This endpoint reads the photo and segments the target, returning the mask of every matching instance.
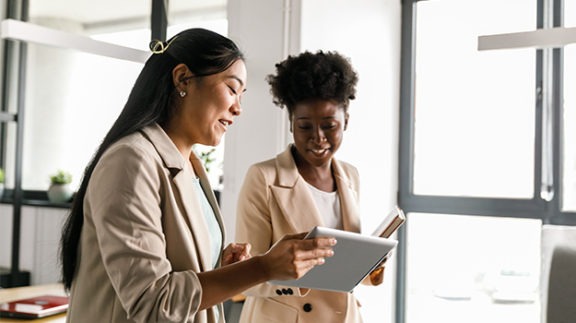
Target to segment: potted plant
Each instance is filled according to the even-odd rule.
[[[56,173],[50,176],[50,185],[47,193],[49,201],[55,203],[62,203],[69,202],[73,194],[73,191],[70,185],[72,181],[72,175],[67,172],[59,169]]]
[[[3,197],[4,187],[5,178],[3,169],[0,166],[0,200]]]

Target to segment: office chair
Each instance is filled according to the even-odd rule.
[[[546,316],[547,323],[572,323],[576,322],[576,246],[557,245],[554,249],[551,261],[548,285],[547,309]]]

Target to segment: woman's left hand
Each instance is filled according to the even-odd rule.
[[[377,286],[381,284],[383,281],[384,271],[385,267],[383,266],[379,266],[371,272],[370,272],[369,276],[370,278],[370,282],[373,286]]]
[[[251,251],[251,245],[248,243],[231,243],[225,248],[223,252],[222,263],[223,266],[235,263],[236,262],[244,260],[251,258],[250,249]]]

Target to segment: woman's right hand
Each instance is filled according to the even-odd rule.
[[[327,237],[307,239],[303,239],[307,232],[291,235],[287,235],[277,242],[262,256],[262,261],[269,281],[270,280],[287,280],[300,278],[316,265],[322,265],[325,261],[325,257],[330,257],[334,254],[332,248],[336,243],[336,239]]]

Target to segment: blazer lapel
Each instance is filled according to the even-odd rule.
[[[351,182],[339,163],[336,159],[333,158],[332,165],[337,187],[340,193],[340,198],[341,212],[343,219],[343,228],[345,231],[358,232],[361,230],[360,223],[360,209],[358,203],[358,192],[352,187]]]
[[[287,222],[291,225],[294,232],[302,232],[311,230],[315,225],[323,225],[323,220],[316,207],[307,185],[299,174],[290,151],[290,146],[285,151],[277,156],[276,161],[277,174],[278,174],[277,182],[271,186],[271,191],[279,206]]]
[[[212,267],[210,248],[210,239],[209,232],[202,214],[202,208],[198,199],[196,190],[192,181],[194,175],[191,168],[186,166],[186,161],[181,155],[172,141],[157,123],[142,130],[145,136],[148,137],[157,150],[171,174],[173,182],[180,194],[179,196],[175,196],[180,202],[183,207],[183,216],[190,229],[196,252],[200,259],[201,270],[206,270]],[[207,177],[201,165],[202,172],[199,174],[201,179]]]

